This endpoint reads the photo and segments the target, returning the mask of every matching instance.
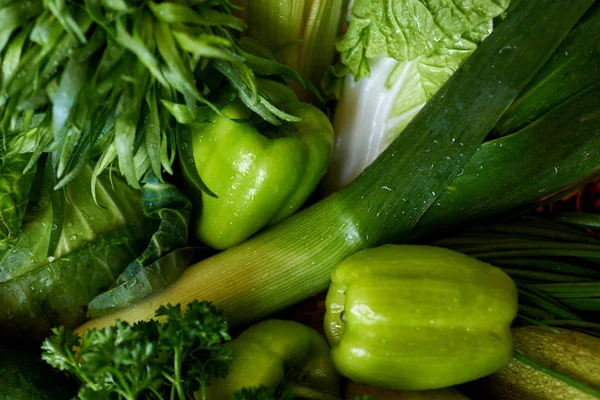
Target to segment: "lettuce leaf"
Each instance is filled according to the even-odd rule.
[[[96,187],[98,204],[94,203],[89,183],[93,172],[93,167],[89,165],[58,194],[63,197],[61,228],[55,224],[49,191],[43,191],[38,201],[30,203],[19,234],[13,246],[0,252],[0,324],[3,328],[2,334],[27,339],[42,338],[53,326],[60,325],[72,326],[81,322],[88,302],[97,294],[109,287],[123,269],[139,252],[155,228],[155,223],[143,215],[139,193],[118,177],[105,174],[99,179]],[[51,237],[57,229],[61,229],[56,247],[50,257],[47,252]]]
[[[325,177],[326,186],[331,190],[336,190],[347,185],[359,175],[402,132],[413,118],[443,85],[477,47],[475,43],[462,38],[451,48],[441,48],[429,56],[421,56],[414,60],[401,62],[394,59],[380,56],[369,59],[369,68],[373,74],[356,82],[352,75],[347,75],[344,79],[342,95],[337,105],[333,121],[337,139],[331,165]]]
[[[110,289],[98,295],[90,301],[87,313],[87,318],[94,318],[127,306],[169,285],[196,259],[199,254],[198,249],[185,247],[188,241],[188,229],[192,207],[191,202],[173,185],[160,181],[152,174],[145,178],[141,191],[142,197],[142,207],[146,216],[152,219],[160,221],[159,225],[145,250],[129,264],[119,276]]]
[[[324,92],[339,99],[333,119],[337,138],[331,165],[324,179],[326,191],[335,191],[347,185],[375,160],[404,129],[412,119],[493,30],[493,19],[505,10],[511,0],[399,0],[356,0],[351,11],[349,29],[338,44],[343,67],[338,66],[331,68],[324,81]]]
[[[369,59],[378,56],[392,58],[400,62],[411,61],[421,57],[431,55],[443,48],[451,48],[468,32],[472,31],[481,33],[483,28],[508,7],[510,0],[356,0],[353,5],[348,30],[337,46],[343,64],[347,66],[357,80],[370,75]],[[469,39],[480,40],[484,38],[475,36]]]
[[[37,340],[48,334],[51,328],[60,325],[74,327],[84,321],[91,300],[98,296],[118,300],[124,297],[112,296],[114,289],[127,289],[127,299],[138,299],[164,287],[178,276],[193,260],[194,253],[179,251],[187,245],[192,204],[175,186],[162,182],[152,173],[145,177],[141,192],[129,186],[120,175],[106,171],[96,179],[93,189],[89,184],[94,175],[94,164],[87,164],[63,189],[53,190],[55,181],[45,173],[53,167],[49,162],[37,175],[46,178],[46,184],[36,183],[41,188],[39,198],[24,205],[28,208],[21,228],[12,247],[0,251],[0,324],[3,328],[0,336],[18,337],[27,340]],[[0,169],[0,182],[16,176]],[[112,308],[126,305],[118,301]]]

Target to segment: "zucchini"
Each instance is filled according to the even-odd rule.
[[[504,369],[484,379],[484,384],[493,398],[510,400],[515,399],[549,400],[558,399],[579,399],[583,400],[600,398],[600,339],[579,332],[562,329],[533,326],[513,328],[515,356]]]

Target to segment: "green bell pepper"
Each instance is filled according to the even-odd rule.
[[[313,329],[294,321],[280,320],[267,320],[252,326],[243,332],[234,340],[225,344],[233,352],[233,362],[229,365],[227,377],[214,380],[206,391],[206,398],[224,400],[234,398],[234,393],[244,388],[265,386],[274,392],[282,383],[286,384],[286,389],[297,398],[322,399],[339,399],[341,379],[331,364],[329,353],[330,349],[325,339]]]
[[[326,301],[325,330],[332,347],[332,361],[339,373],[355,381],[388,389],[405,390],[423,390],[447,387],[476,379],[499,370],[512,358],[512,339],[510,326],[517,313],[517,291],[514,282],[500,269],[457,252],[429,246],[387,245],[359,252],[347,258],[334,269]]]
[[[273,81],[263,80],[260,85],[274,104],[285,112],[299,118],[299,122],[287,122],[278,127],[264,122],[251,123],[252,112],[237,98],[222,109],[222,115],[215,115],[206,122],[190,125],[193,155],[197,172],[205,184],[217,197],[212,196],[189,183],[197,198],[201,193],[202,208],[197,218],[195,233],[200,241],[217,249],[225,249],[243,241],[265,226],[276,223],[295,212],[307,199],[314,190],[326,171],[333,152],[334,133],[330,121],[320,110],[313,106],[299,101],[291,88]]]

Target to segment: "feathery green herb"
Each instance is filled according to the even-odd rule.
[[[51,365],[76,377],[81,383],[79,398],[110,399],[117,395],[120,399],[134,400],[139,398],[154,399],[192,399],[194,392],[208,385],[213,378],[224,376],[227,371],[227,365],[231,358],[230,352],[220,344],[230,339],[227,323],[221,313],[211,303],[195,301],[189,304],[183,315],[179,306],[161,306],[155,316],[166,319],[164,323],[154,320],[133,325],[120,321],[107,329],[87,331],[80,337],[64,327],[53,329],[53,336],[45,340],[43,346],[43,359]]]
[[[76,0],[28,0],[20,2],[0,2],[0,52],[2,71],[0,82],[0,107],[1,155],[31,153],[25,172],[34,167],[41,153],[54,153],[55,188],[60,188],[73,179],[90,159],[97,159],[94,177],[116,163],[130,185],[139,189],[139,181],[151,170],[160,180],[163,172],[171,173],[177,147],[172,110],[183,110],[193,119],[220,110],[211,100],[225,86],[230,85],[249,108],[269,123],[276,125],[298,119],[277,109],[263,91],[256,75],[282,77],[315,89],[294,71],[276,62],[267,50],[249,46],[239,37],[246,24],[232,14],[234,7],[229,0],[194,1]]]

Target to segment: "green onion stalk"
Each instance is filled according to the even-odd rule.
[[[435,240],[432,245],[449,248],[466,254],[502,268],[518,284],[519,298],[519,324],[530,324],[551,327],[564,327],[580,331],[593,336],[600,337],[600,326],[598,319],[594,317],[600,309],[600,271],[598,267],[600,259],[600,239],[584,230],[597,219],[597,214],[578,213],[576,217],[561,213],[547,218],[529,215],[491,224],[476,226],[460,233],[457,237]],[[578,225],[569,226],[566,221]]]
[[[232,325],[242,325],[255,321],[325,290],[329,285],[332,268],[349,255],[363,249],[393,242],[400,242],[435,231],[441,226],[448,227],[487,217],[528,205],[542,197],[584,180],[600,170],[600,146],[599,123],[596,103],[600,90],[597,85],[589,87],[516,133],[482,144],[503,113],[548,60],[564,38],[594,2],[590,0],[569,4],[547,0],[521,3],[478,48],[377,160],[350,185],[242,243],[190,267],[169,287],[133,305],[84,324],[77,331],[111,325],[116,318],[132,322],[151,318],[159,304],[188,303],[197,298],[208,299],[224,310]]]

